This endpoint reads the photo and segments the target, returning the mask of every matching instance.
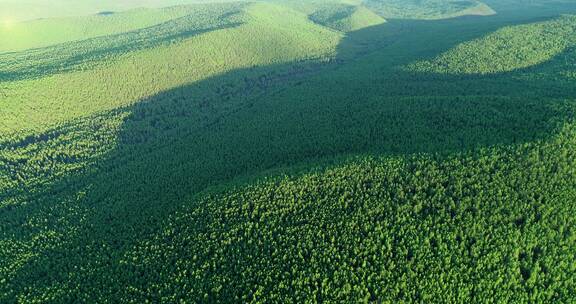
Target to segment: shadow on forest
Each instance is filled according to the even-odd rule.
[[[47,287],[71,280],[79,284],[95,284],[92,293],[104,290],[121,295],[125,286],[137,284],[119,263],[124,253],[141,239],[160,231],[163,221],[186,201],[207,188],[276,169],[309,164],[317,164],[346,155],[407,155],[415,153],[452,153],[499,145],[519,144],[545,138],[569,117],[567,106],[554,98],[575,96],[575,86],[556,88],[552,96],[547,82],[488,76],[468,80],[428,78],[424,75],[403,75],[395,69],[423,56],[432,57],[465,41],[479,37],[511,22],[486,22],[486,18],[499,19],[495,17],[471,17],[440,21],[398,21],[350,33],[340,45],[337,59],[327,63],[295,63],[270,67],[256,67],[236,71],[197,83],[160,93],[124,110],[131,113],[124,123],[120,133],[118,146],[89,173],[67,179],[33,198],[49,209],[61,202],[63,194],[73,197],[80,190],[90,188],[80,202],[88,211],[85,221],[62,244],[46,251],[22,267],[15,280],[21,286]],[[0,215],[16,223],[35,216],[42,217],[45,210],[32,203],[11,211],[1,210]],[[76,266],[97,271],[78,272]],[[24,238],[33,232],[18,231]],[[530,99],[536,91],[540,98]]]

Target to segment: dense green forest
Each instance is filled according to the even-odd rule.
[[[76,2],[61,0],[32,9],[29,2],[0,1],[0,303],[557,303],[576,302],[576,2],[553,0],[455,1],[337,0],[203,1],[197,0]]]
[[[411,68],[419,72],[430,72],[456,74],[482,74],[508,72],[537,65],[546,62],[564,52],[570,51],[576,47],[576,26],[575,17],[568,15],[549,21],[506,27],[479,39],[461,44],[448,52],[431,61],[414,64]]]

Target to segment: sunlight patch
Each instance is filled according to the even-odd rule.
[[[14,26],[15,22],[12,18],[8,17],[4,17],[2,20],[1,24],[3,29],[6,30],[11,30]]]
[[[576,21],[576,16],[564,16],[557,19],[545,22],[506,27],[499,30],[482,38],[463,43],[433,59],[421,61],[408,65],[405,69],[410,71],[424,73],[455,74],[492,74],[512,71],[538,65],[546,62],[565,51],[569,47],[575,45]]]

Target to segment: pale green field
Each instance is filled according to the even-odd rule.
[[[43,47],[67,42],[123,33],[157,25],[193,13],[194,9],[182,6],[158,10],[154,9],[137,9],[113,14],[108,16],[94,15],[78,17],[67,17],[44,19],[15,23],[9,26],[0,26],[0,52],[11,52]]]
[[[231,2],[229,1],[207,0],[84,0],[80,1],[68,0],[0,0],[0,18],[3,22],[5,27],[10,27],[16,22],[20,21],[44,18],[67,17],[93,15],[101,12],[114,11],[123,11],[135,8],[155,8],[172,6],[186,4],[224,2]]]

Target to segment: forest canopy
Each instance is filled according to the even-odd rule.
[[[576,2],[559,0],[273,0],[228,2],[205,0],[95,1],[0,1],[0,303],[437,303],[570,303],[576,301]]]

